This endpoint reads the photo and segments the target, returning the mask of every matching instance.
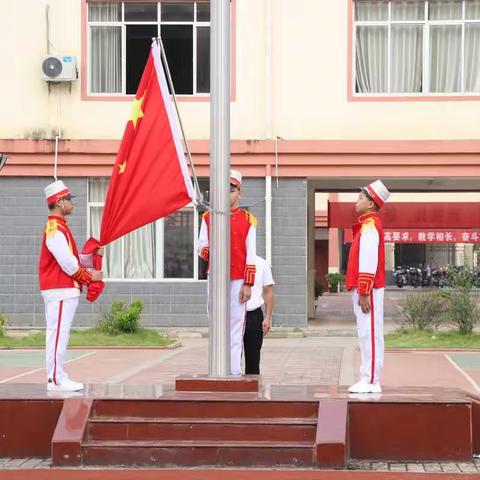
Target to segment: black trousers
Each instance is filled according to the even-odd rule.
[[[263,312],[261,308],[247,312],[246,323],[244,335],[245,372],[247,374],[260,374],[260,353],[263,341],[263,333],[262,329],[263,317]]]

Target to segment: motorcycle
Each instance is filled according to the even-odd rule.
[[[408,275],[410,283],[410,285],[414,287],[414,288],[418,288],[421,284],[422,274],[420,269],[412,266],[413,267],[408,267]]]
[[[473,284],[475,288],[480,288],[480,270],[479,268],[475,268],[473,274]]]
[[[438,288],[442,288],[445,286],[446,278],[446,270],[442,267],[438,267],[432,271],[432,280],[433,286],[437,287]]]
[[[404,286],[408,285],[408,275],[407,268],[402,266],[398,266],[394,273],[396,284],[398,288],[402,288]]]
[[[422,263],[421,274],[421,283],[422,287],[428,287],[432,285],[431,269],[429,265],[424,263],[423,265]]]

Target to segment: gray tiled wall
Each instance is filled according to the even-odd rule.
[[[38,287],[38,260],[45,221],[48,214],[44,199],[43,188],[51,180],[46,178],[4,177],[0,179],[0,312],[7,314],[10,326],[44,327],[43,304]],[[306,325],[306,182],[302,179],[280,179],[279,188],[272,181],[273,209],[272,261],[277,293],[274,324],[293,326]],[[149,283],[127,282],[108,282],[101,300],[92,305],[82,298],[75,320],[76,326],[88,326],[95,323],[102,311],[114,300],[141,300],[144,304],[143,323],[148,326],[207,326],[206,301],[206,281],[192,282],[157,282]],[[257,249],[259,255],[265,255],[265,183],[263,178],[246,179],[242,205],[247,205],[258,218]],[[74,215],[70,217],[69,223],[80,249],[86,239],[86,205],[87,179],[69,178],[65,182],[77,195]]]
[[[292,326],[306,326],[307,320],[306,300],[307,296],[307,187],[305,179],[280,179],[278,189],[274,180],[272,184],[272,261],[273,273],[276,285],[275,325]]]

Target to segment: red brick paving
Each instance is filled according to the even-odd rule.
[[[382,382],[383,386],[432,386],[455,387],[467,390],[472,388],[471,384],[461,375],[445,357],[444,353],[402,352],[391,353],[387,352]],[[359,353],[357,363],[359,365]]]
[[[262,380],[266,383],[305,384],[320,384],[329,385],[338,383],[342,349],[338,348],[304,346],[300,348],[276,347],[273,343],[263,350],[262,365]],[[140,373],[124,380],[125,383],[172,383],[179,374],[183,375],[208,373],[208,352],[205,347],[192,347],[172,356],[164,363],[146,369]]]
[[[184,346],[173,350],[158,349],[134,350],[106,349],[92,350],[93,354],[73,361],[65,367],[71,378],[87,383],[164,384],[173,384],[176,376],[181,375],[208,373],[208,339],[184,339]],[[349,381],[343,374],[344,383],[352,381],[358,376],[359,355],[356,338],[347,338],[343,339],[306,337],[298,339],[267,339],[262,350],[262,383],[281,384],[300,384],[335,385],[339,383],[341,371],[351,372]],[[455,387],[471,391],[475,391],[471,384],[445,357],[443,352],[387,352],[382,384],[386,386],[434,386]],[[9,367],[0,369],[0,381],[35,369],[35,367]],[[43,383],[45,379],[43,370],[12,380],[11,383]],[[472,378],[480,385],[480,371],[468,371]],[[16,355],[13,349],[10,354]]]
[[[137,365],[160,358],[168,353],[171,350],[131,350],[103,349],[99,350],[91,349],[94,354],[71,362],[64,367],[71,378],[88,383],[97,383],[106,381],[111,377],[127,370]],[[41,383],[45,382],[45,375],[43,370],[12,380],[12,383]],[[12,376],[5,373],[2,367],[0,374],[0,380]],[[30,367],[23,367],[19,373],[24,373],[35,369]]]
[[[38,470],[0,471],[0,480],[22,480],[26,478],[33,480],[58,480],[62,479],[75,480],[210,480],[224,479],[245,480],[372,480],[433,480],[437,479],[450,480],[471,480],[475,478],[479,478],[479,474],[445,473],[434,474],[429,473],[354,471],[276,470],[232,470],[224,469],[202,470],[164,470],[160,469],[154,470],[139,469],[131,470],[84,470],[52,469],[50,470]]]

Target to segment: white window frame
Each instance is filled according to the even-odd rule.
[[[196,246],[198,241],[199,223],[199,213],[198,209],[192,202],[182,208],[193,210],[194,219],[193,226],[193,240],[192,244],[193,254],[193,277],[185,278],[172,278],[164,277],[164,218],[154,222],[155,234],[155,250],[154,255],[156,278],[125,278],[125,258],[124,237],[120,238],[121,244],[121,252],[122,278],[105,278],[104,281],[109,282],[176,282],[174,283],[206,281],[207,280],[198,278],[199,271],[198,267],[199,259]],[[105,202],[90,202],[90,177],[87,182],[87,238],[92,237],[91,226],[91,208],[96,207],[104,208]]]
[[[465,26],[469,24],[480,24],[480,19],[474,20],[469,20],[465,19],[466,6],[465,0],[461,0],[462,6],[462,18],[458,20],[428,20],[430,0],[424,0],[424,16],[423,20],[391,20],[391,4],[396,0],[385,0],[381,3],[388,3],[388,16],[386,21],[357,21],[355,18],[355,0],[353,0],[353,8],[352,12],[353,18],[352,51],[352,83],[351,88],[353,97],[416,97],[452,97],[461,96],[470,97],[480,95],[480,91],[476,92],[465,92],[464,69]],[[391,25],[418,25],[423,26],[423,54],[422,77],[422,92],[390,92],[391,60]],[[429,64],[430,60],[430,53],[429,49],[430,39],[430,27],[435,25],[439,26],[448,25],[457,25],[462,27],[461,50],[461,91],[455,92],[430,92]],[[387,27],[387,92],[364,93],[356,92],[356,35],[358,26],[380,26]]]
[[[157,2],[157,21],[125,21],[125,4],[130,2],[121,2],[121,20],[112,22],[102,22],[90,21],[88,11],[89,5],[87,2],[87,46],[86,50],[87,54],[87,66],[88,70],[87,79],[87,95],[95,97],[115,96],[122,97],[134,97],[135,94],[126,94],[126,29],[127,25],[157,25],[157,34],[160,35],[162,25],[190,25],[193,29],[193,56],[192,60],[193,66],[193,94],[178,94],[182,96],[193,97],[210,97],[210,93],[203,93],[197,92],[197,27],[210,27],[212,22],[197,21],[197,5],[205,2],[200,2],[193,0],[194,5],[194,20],[185,22],[177,21],[165,22],[161,20],[161,6],[162,2]],[[91,43],[91,27],[100,27],[102,26],[114,26],[121,27],[121,45],[122,67],[122,87],[121,92],[92,92],[91,87],[90,74],[92,66]]]

